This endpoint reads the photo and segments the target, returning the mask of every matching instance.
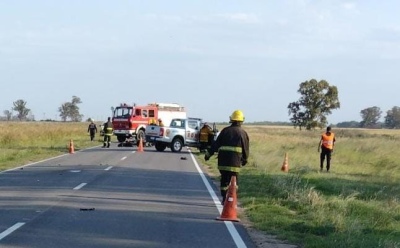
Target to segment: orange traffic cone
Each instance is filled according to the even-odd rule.
[[[139,145],[137,151],[138,152],[143,152],[144,151],[143,146],[143,141],[141,137],[139,141]]]
[[[72,154],[74,153],[74,147],[72,139],[70,140],[69,149],[69,153]]]
[[[290,171],[289,170],[288,158],[288,154],[286,153],[285,152],[285,156],[283,164],[282,163],[281,171],[286,172]]]
[[[230,184],[227,193],[222,212],[220,217],[217,217],[216,220],[227,221],[234,221],[238,222],[241,220],[237,218],[237,204],[236,183],[236,176],[232,176]]]

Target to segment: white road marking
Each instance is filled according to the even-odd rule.
[[[3,173],[10,171],[12,171],[23,168],[29,166],[44,162],[52,160],[58,158],[69,155],[69,153],[67,154],[65,154],[58,156],[50,158],[35,162],[24,165],[17,167],[6,170],[0,172],[0,174]]]
[[[72,189],[77,190],[78,190],[82,188],[86,185],[88,184],[86,183],[82,183],[79,185]]]
[[[0,234],[0,240],[1,240],[19,228],[25,224],[24,222],[19,222],[15,224],[6,230],[1,233]]]
[[[189,151],[189,152],[193,162],[203,181],[217,208],[220,214],[222,213],[223,208],[218,197],[209,183],[206,177],[197,162],[194,156],[190,150]],[[231,236],[237,247],[243,248],[247,247],[243,240],[237,231],[235,227],[231,221],[224,221],[225,224]]]
[[[121,160],[124,160],[128,157],[124,156],[126,157],[121,158]]]
[[[105,169],[103,170],[107,171],[111,169],[112,168],[114,167],[112,166],[110,166]]]
[[[23,168],[29,166],[44,162],[52,160],[63,157],[71,154],[67,153],[66,154],[58,155],[60,156],[53,157],[46,159],[31,163],[27,164],[17,167],[2,171],[0,171],[0,174],[10,171],[12,171]],[[94,146],[96,147],[93,147],[87,148],[76,152],[79,152],[92,149],[99,147],[100,146]]]

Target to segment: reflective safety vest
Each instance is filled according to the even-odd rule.
[[[104,124],[104,131],[106,136],[112,136],[113,132],[113,127],[111,122],[108,122]]]
[[[322,146],[324,146],[324,147],[329,149],[333,149],[333,144],[335,140],[335,136],[334,133],[331,132],[330,135],[325,134],[327,133],[322,134]]]

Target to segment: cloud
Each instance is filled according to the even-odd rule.
[[[147,20],[158,21],[169,21],[178,22],[183,20],[184,18],[182,16],[174,15],[163,15],[151,13],[152,14],[147,14],[143,16],[143,19]]]
[[[261,20],[256,14],[240,13],[225,13],[223,14],[218,14],[217,17],[222,18],[226,20],[231,21],[242,23],[251,24],[256,24],[261,22]]]
[[[342,4],[342,8],[346,9],[347,10],[355,10],[356,8],[356,4],[352,2],[347,2]]]

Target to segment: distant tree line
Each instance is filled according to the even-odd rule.
[[[13,102],[13,107],[9,110],[3,110],[4,117],[0,118],[7,121],[15,120],[24,121],[35,121],[35,117],[27,106],[27,102],[23,99],[19,99]],[[77,96],[73,96],[71,102],[66,102],[61,105],[58,109],[61,120],[65,122],[68,120],[78,122],[82,121],[83,115],[79,113],[79,108],[78,104],[82,103],[81,99]]]
[[[296,101],[289,103],[287,107],[290,116],[290,122],[280,122],[260,121],[247,124],[260,125],[292,125],[296,128],[310,130],[317,128],[324,128],[328,123],[327,116],[330,115],[332,110],[340,108],[339,95],[337,87],[329,84],[326,80],[321,80],[311,79],[300,84],[297,92],[302,96]],[[384,122],[379,122],[383,113],[377,105],[360,110],[361,122],[353,121],[339,122],[333,126],[344,128],[381,128],[400,129],[400,106],[395,106],[386,112],[384,118]],[[27,106],[27,102],[21,98],[13,102],[12,109],[3,111],[4,116],[0,116],[0,120],[13,121],[17,120],[22,121],[35,121],[35,117]],[[76,96],[72,96],[72,101],[62,103],[58,109],[59,115],[63,122],[70,121],[78,122],[82,121],[83,116],[79,111],[79,106],[82,102],[80,98]],[[88,121],[92,120],[89,117]]]
[[[364,109],[360,111],[360,116],[361,114],[362,121],[358,122],[354,121],[344,122],[337,123],[336,127],[349,128],[379,128],[400,129],[400,106],[395,106],[391,109],[387,111],[383,122],[378,121],[381,119],[383,113],[379,107],[374,106],[370,107]]]

